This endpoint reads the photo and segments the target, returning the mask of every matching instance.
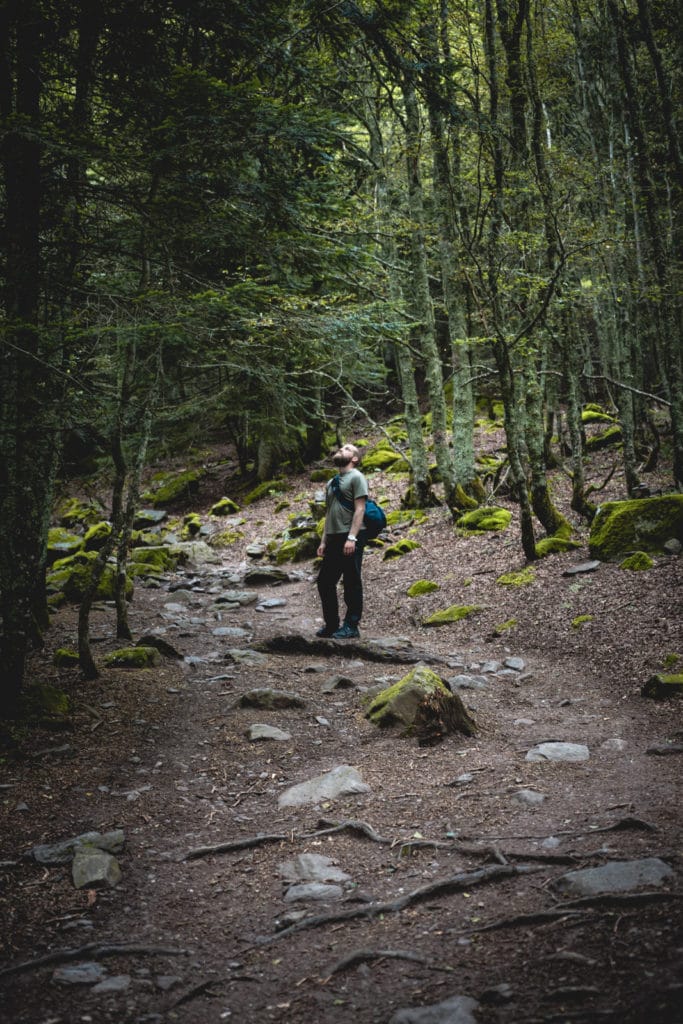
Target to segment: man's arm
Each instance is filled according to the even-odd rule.
[[[354,511],[350,531],[344,546],[344,554],[349,555],[354,553],[356,545],[356,540],[358,533],[363,528],[363,521],[365,512],[366,496],[355,498],[354,505]]]

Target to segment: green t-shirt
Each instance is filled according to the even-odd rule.
[[[353,508],[345,508],[335,495],[332,484],[329,480],[326,491],[326,513],[325,534],[340,534],[349,532],[353,516]],[[358,469],[352,469],[344,473],[339,473],[341,496],[355,507],[355,499],[368,496],[368,489],[367,482],[363,474]]]

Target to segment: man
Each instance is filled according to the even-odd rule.
[[[364,476],[359,470],[360,452],[353,444],[345,444],[333,455],[333,462],[338,468],[338,477],[328,482],[326,492],[326,515],[323,535],[317,554],[323,559],[317,581],[325,625],[317,631],[317,636],[338,639],[359,638],[359,625],[363,608],[363,595],[361,569],[364,542],[362,531],[368,487]],[[340,627],[337,585],[342,576],[346,612],[344,622]]]

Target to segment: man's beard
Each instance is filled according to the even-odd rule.
[[[335,465],[341,468],[349,464],[353,460],[338,452],[333,456],[332,460]]]

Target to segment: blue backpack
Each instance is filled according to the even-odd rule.
[[[381,507],[369,498],[366,498],[365,511],[363,523],[363,530],[366,535],[365,539],[373,539],[387,527],[387,518]],[[343,507],[349,511],[353,511],[354,504],[343,496],[341,490],[339,475],[337,474],[331,481],[331,485],[334,495]]]

